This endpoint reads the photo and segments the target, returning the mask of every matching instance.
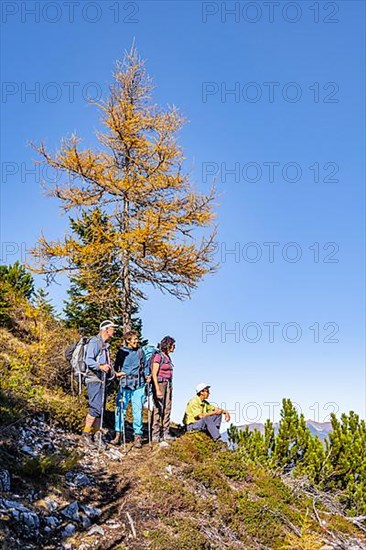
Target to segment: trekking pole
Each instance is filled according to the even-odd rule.
[[[100,433],[98,448],[98,451],[100,451],[102,442],[102,434],[104,415],[105,399],[106,379],[106,372],[103,372],[102,391],[102,407],[100,423],[100,429],[99,427]]]
[[[164,434],[164,420],[165,406],[167,390],[167,386],[164,386],[164,390],[165,390],[163,394],[163,398],[161,401],[162,404],[161,409],[161,429],[163,436]]]
[[[148,438],[149,446],[152,447],[151,434],[151,419],[150,400],[150,384],[148,381],[147,386],[147,393],[148,413]]]
[[[122,379],[121,377],[120,384],[120,414],[122,417],[122,434],[123,442],[124,454],[128,453],[127,452],[126,443],[125,420],[124,399],[124,394],[122,386]]]

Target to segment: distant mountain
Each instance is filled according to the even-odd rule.
[[[322,441],[326,439],[331,431],[332,431],[332,427],[331,422],[322,422],[324,423],[316,422],[311,420],[307,420],[306,423],[312,434],[318,436]]]
[[[313,436],[318,436],[321,441],[324,441],[332,430],[331,422],[318,422],[311,420],[307,420],[306,424],[310,431]],[[264,424],[260,423],[252,423],[244,425],[236,426],[240,429],[244,429],[245,426],[249,426],[249,431],[253,431],[257,430],[264,434]],[[227,431],[221,434],[223,440],[227,441],[228,439]],[[275,435],[278,432],[279,422],[274,423]]]

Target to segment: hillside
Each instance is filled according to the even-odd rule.
[[[70,371],[64,357],[65,345],[76,339],[76,334],[55,317],[45,302],[31,303],[24,294],[0,279],[0,540],[4,549],[137,549],[242,549],[345,550],[366,548],[365,525],[365,425],[355,415],[345,416],[340,424],[334,420],[334,447],[325,457],[322,445],[317,438],[308,437],[305,421],[298,418],[289,400],[284,400],[284,414],[275,445],[273,427],[266,425],[264,433],[231,430],[239,445],[231,451],[224,443],[216,444],[203,434],[181,434],[168,448],[148,447],[146,435],[142,450],[135,449],[129,444],[127,450],[110,448],[100,452],[85,449],[79,435],[86,409],[85,395],[73,395],[70,388]],[[106,439],[111,439],[113,422],[113,395],[106,416]],[[297,468],[288,467],[295,461]]]
[[[225,445],[215,444],[203,434],[186,434],[166,448],[144,446],[140,451],[129,446],[127,454],[114,450],[97,453],[84,448],[78,437],[36,417],[0,431],[2,480],[6,482],[5,467],[11,472],[10,491],[1,493],[0,501],[2,548],[7,549],[21,548],[118,549],[242,549],[357,549],[366,548],[366,539],[361,530],[341,514],[341,508],[330,498],[314,490],[305,480],[273,473],[249,461],[238,451],[229,451]]]

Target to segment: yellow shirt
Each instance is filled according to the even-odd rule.
[[[205,400],[201,400],[199,396],[197,395],[190,400],[187,404],[184,417],[182,422],[187,425],[199,421],[198,415],[207,413],[215,410],[215,406],[212,405]]]

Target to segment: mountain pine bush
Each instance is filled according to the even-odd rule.
[[[306,424],[304,416],[298,413],[290,399],[284,399],[282,403],[281,417],[278,432],[275,436],[273,424],[267,419],[264,435],[257,430],[251,432],[247,426],[242,430],[232,425],[229,431],[229,439],[248,459],[258,462],[273,470],[279,470],[284,473],[290,472],[297,476],[306,476],[310,482],[322,489],[339,495],[339,501],[343,504],[349,515],[358,516],[366,514],[366,428],[365,421],[360,419],[358,415],[351,411],[349,415],[343,414],[339,421],[334,414],[331,415],[332,431],[324,445],[317,436],[313,436]]]

